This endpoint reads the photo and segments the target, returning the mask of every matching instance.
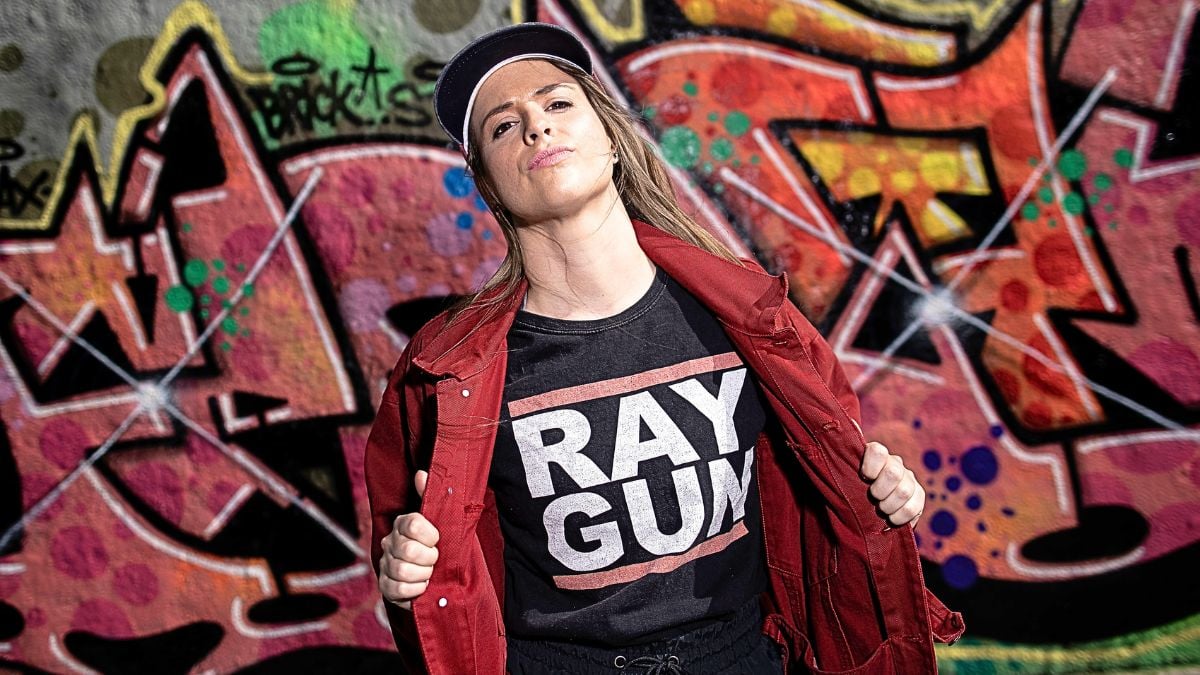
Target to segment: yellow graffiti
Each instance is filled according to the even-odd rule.
[[[1007,645],[976,645],[936,646],[937,658],[941,661],[999,661],[1018,660],[1036,663],[1080,665],[1081,658],[1096,661],[1132,660],[1161,649],[1168,649],[1193,640],[1200,640],[1200,626],[1191,626],[1172,633],[1130,644],[1089,648],[1082,645],[1076,645],[1069,648],[1059,647],[1036,648]]]
[[[0,218],[0,230],[48,230],[57,205],[63,197],[67,174],[74,162],[76,149],[84,143],[96,163],[102,201],[109,206],[114,202],[117,186],[117,175],[134,131],[138,124],[157,115],[166,106],[166,95],[155,74],[171,50],[189,30],[203,30],[209,37],[231,76],[245,85],[270,84],[270,73],[256,73],[243,69],[236,61],[233,50],[215,14],[200,0],[184,0],[168,17],[139,72],[139,80],[152,99],[147,103],[127,110],[116,120],[110,159],[107,167],[101,165],[96,135],[97,121],[91,113],[82,113],[73,121],[67,146],[46,205],[38,219]]]
[[[617,43],[633,41],[644,39],[646,32],[643,5],[643,0],[626,0],[630,5],[631,20],[628,26],[620,26],[613,23],[607,17],[597,6],[595,0],[578,0],[577,5],[589,23],[600,36],[611,43]]]
[[[1010,4],[1010,0],[994,0],[983,8],[979,8],[976,3],[967,1],[963,2],[931,3],[926,0],[876,0],[877,4],[884,8],[901,11],[926,17],[932,15],[955,16],[965,16],[970,19],[973,27],[978,30],[984,29],[991,25],[1000,11]]]

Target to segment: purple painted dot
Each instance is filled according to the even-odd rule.
[[[967,498],[966,503],[967,507],[971,510],[978,510],[982,505],[982,498],[978,495],[972,495]]]
[[[933,449],[929,449],[924,452],[922,456],[922,460],[925,467],[931,471],[936,471],[942,466],[942,459],[940,453]]]
[[[465,197],[471,193],[474,188],[474,184],[472,179],[462,167],[454,167],[447,170],[443,177],[443,184],[448,193],[455,197]]]
[[[951,456],[947,458],[947,462],[952,465],[957,463],[957,457]]]
[[[961,488],[962,482],[960,478],[956,476],[952,476],[946,479],[946,488],[952,492],[956,492]]]
[[[982,533],[982,532],[986,532],[987,530],[986,524],[981,521],[977,523],[977,530]]]
[[[999,558],[1001,554],[1002,553],[998,550],[992,550],[990,555],[994,558]]]
[[[460,212],[456,218],[456,226],[460,229],[467,230],[472,227],[474,219],[470,213],[466,212]]]
[[[941,510],[934,514],[931,520],[931,528],[933,532],[941,536],[948,537],[953,535],[957,528],[957,521],[952,512]]]
[[[912,423],[912,425],[914,429],[918,429],[922,428],[922,421],[919,419],[914,419]]]
[[[935,550],[939,550],[943,548],[943,542],[939,540],[940,541],[935,541],[934,546]]]
[[[989,431],[990,435],[994,438],[1000,438],[1003,434],[1004,431],[1002,426],[998,424],[990,426]]]
[[[974,585],[978,578],[978,570],[973,560],[963,555],[953,555],[942,564],[942,575],[947,584],[958,590],[964,590]]]
[[[431,218],[426,225],[426,232],[430,246],[434,253],[446,257],[458,256],[467,252],[472,244],[472,234],[458,227],[456,217],[449,214],[440,214]]]
[[[1015,510],[1009,507],[1004,507],[1000,510],[1005,516],[1010,517],[1015,516]]]
[[[964,476],[970,481],[978,485],[986,485],[995,480],[998,472],[998,464],[995,455],[991,449],[985,446],[974,446],[963,456],[962,469]]]

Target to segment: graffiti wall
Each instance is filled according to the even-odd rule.
[[[502,238],[458,156],[433,122],[430,95],[441,65],[474,35],[514,21],[537,19],[571,27],[589,42],[603,84],[636,112],[661,150],[685,208],[733,248],[790,277],[793,299],[831,341],[862,398],[867,433],[903,454],[925,483],[930,500],[916,532],[929,585],[968,617],[969,637],[938,652],[947,672],[1070,672],[1200,665],[1200,153],[1197,4],[1194,0],[758,0],[471,0],[63,1],[0,3],[0,669],[18,672],[395,672],[397,666],[369,562],[368,519],[361,469],[365,439],[387,375],[411,334],[449,300],[486,281],[505,253]]]

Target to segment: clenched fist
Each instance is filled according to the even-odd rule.
[[[903,461],[899,456],[890,454],[885,446],[877,442],[870,442],[866,445],[861,471],[862,476],[871,482],[869,493],[876,502],[879,509],[893,526],[899,526],[910,522],[914,527],[922,513],[925,502],[925,492],[913,472],[905,467]]]
[[[420,513],[401,514],[395,519],[392,530],[382,541],[382,554],[379,566],[378,586],[383,598],[405,609],[411,609],[411,601],[425,592],[438,556],[439,531]],[[423,497],[428,476],[426,471],[419,471],[413,476],[418,497]]]

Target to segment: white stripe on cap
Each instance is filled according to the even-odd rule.
[[[542,53],[526,53],[507,58],[490,68],[476,83],[471,93],[467,103],[463,125],[462,134],[463,141],[462,148],[464,156],[468,153],[468,129],[475,100],[482,85],[493,73],[504,66],[516,61],[534,58],[546,59],[559,62],[577,69],[580,67],[569,60],[554,55]]]

